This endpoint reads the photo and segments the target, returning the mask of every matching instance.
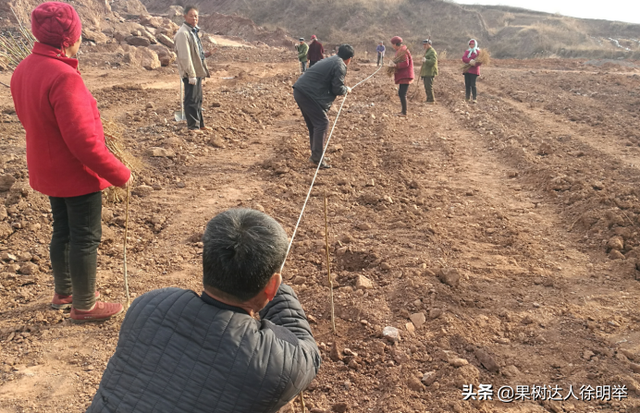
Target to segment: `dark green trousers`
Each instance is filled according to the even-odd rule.
[[[427,77],[423,77],[425,92],[426,92],[427,102],[435,102],[434,94],[433,89],[434,80],[434,76],[425,76]]]
[[[61,295],[73,295],[73,307],[80,310],[88,310],[95,304],[95,288],[97,265],[97,249],[101,240],[102,230],[101,226],[102,192],[96,192],[82,196],[62,198],[58,197],[50,197],[53,219],[53,229],[50,247],[50,255],[54,278],[55,292]]]

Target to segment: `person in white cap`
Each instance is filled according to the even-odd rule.
[[[425,52],[420,73],[420,75],[423,80],[427,99],[426,104],[436,104],[433,89],[434,78],[438,73],[438,59],[436,50],[432,46],[432,42],[429,38],[422,41]]]
[[[296,50],[298,53],[298,58],[300,62],[301,66],[301,73],[304,73],[306,71],[307,63],[307,54],[309,47],[305,42],[305,39],[301,37],[300,39],[299,37],[299,42],[300,43],[295,46]]]

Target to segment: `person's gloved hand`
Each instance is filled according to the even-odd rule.
[[[195,78],[189,78],[189,84],[191,85],[195,85],[197,82],[197,78],[193,77]]]
[[[347,93],[351,93],[352,89],[351,87],[347,87]]]
[[[469,64],[472,66],[475,66],[476,64],[476,63],[475,59],[471,59],[473,60],[470,60]]]
[[[422,60],[424,62],[426,62],[427,58],[426,60],[426,57],[423,57]]]

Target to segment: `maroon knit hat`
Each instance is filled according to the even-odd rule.
[[[394,36],[391,40],[391,43],[395,45],[396,45],[403,42],[403,40],[402,38],[398,36]]]
[[[31,25],[32,33],[39,42],[58,48],[62,47],[67,48],[75,43],[80,38],[82,31],[82,27],[79,15],[72,6],[66,3],[58,2],[47,2],[41,4],[32,11],[31,18]]]

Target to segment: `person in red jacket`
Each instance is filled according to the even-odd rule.
[[[390,65],[395,68],[394,78],[395,84],[399,85],[398,93],[401,103],[401,111],[397,116],[406,117],[407,113],[407,101],[406,97],[409,86],[414,80],[414,69],[412,57],[406,45],[403,45],[403,38],[396,36],[391,39],[392,46],[396,52],[395,56]]]
[[[466,102],[469,102],[471,95],[473,98],[472,103],[476,103],[477,94],[476,83],[477,77],[480,76],[480,63],[475,62],[480,50],[478,47],[478,43],[475,39],[471,39],[468,44],[469,49],[464,52],[462,59],[463,62],[472,65],[464,74],[465,86],[465,98]]]
[[[50,250],[55,289],[51,307],[58,309],[71,309],[70,318],[75,321],[101,321],[121,312],[123,308],[121,304],[95,301],[100,294],[95,290],[97,259],[97,249],[101,240],[102,190],[113,185],[127,187],[132,173],[107,149],[96,101],[85,85],[78,70],[78,61],[75,57],[80,47],[82,26],[78,14],[68,3],[46,2],[35,8],[31,15],[31,29],[37,40],[30,55],[19,64],[11,78],[11,91],[17,115],[26,132],[27,162],[30,184],[34,189],[50,197],[53,220],[53,228]]]
[[[309,69],[316,63],[324,58],[325,51],[322,44],[317,39],[316,35],[311,35],[311,41],[309,45],[307,56],[309,61]]]

